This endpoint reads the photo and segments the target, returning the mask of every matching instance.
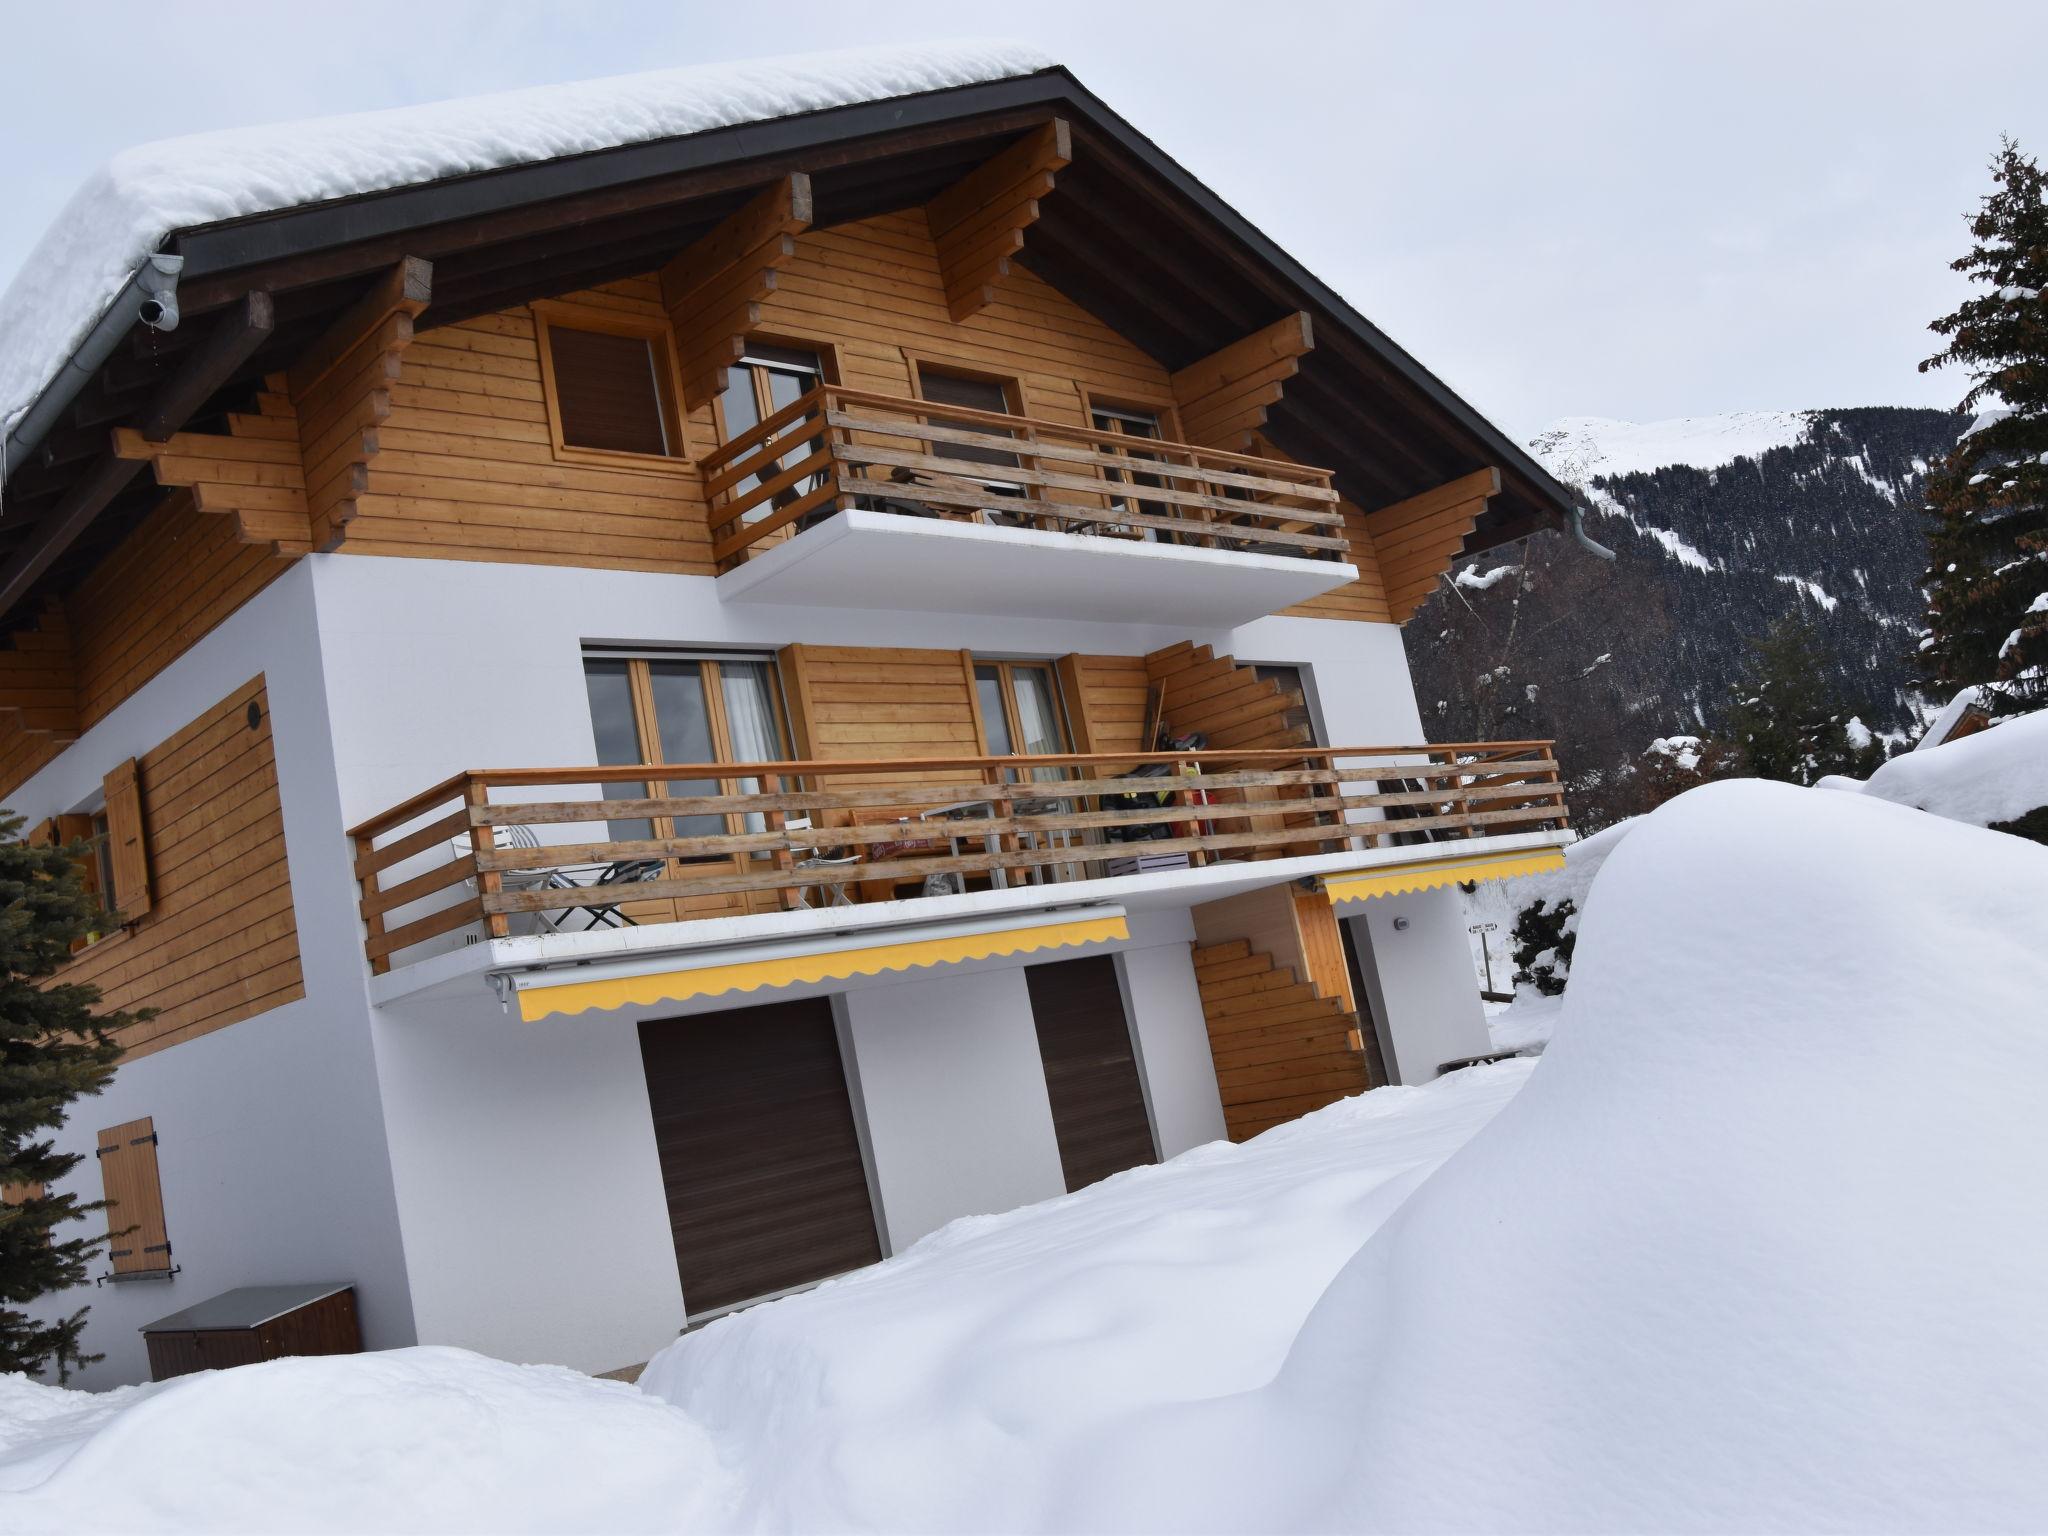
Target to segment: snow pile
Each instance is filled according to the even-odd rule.
[[[1084,1192],[1003,1216],[956,1221],[891,1262],[798,1297],[754,1309],[683,1339],[652,1361],[640,1384],[686,1408],[717,1436],[748,1490],[740,1513],[749,1528],[909,1530],[1104,1528],[1086,1515],[1067,1522],[1057,1509],[1099,1438],[1135,1413],[1253,1389],[1270,1381],[1323,1290],[1380,1222],[1528,1080],[1534,1060],[1469,1069],[1421,1088],[1387,1088],[1340,1103],[1239,1146],[1216,1142],[1161,1166],[1135,1169]]]
[[[1459,587],[1476,590],[1487,590],[1518,569],[1514,564],[1492,568],[1483,572],[1471,567],[1459,570],[1454,578],[1454,582]]]
[[[1667,466],[1686,466],[1710,472],[1741,458],[1757,458],[1770,449],[1794,446],[1809,439],[1813,412],[1752,411],[1642,423],[1590,416],[1563,417],[1531,439],[1529,445],[1547,469],[1564,481],[1583,486],[1593,479],[1651,472]]]
[[[70,1392],[13,1379],[0,1398],[0,1528],[10,1532],[167,1531],[661,1531],[730,1529],[734,1494],[706,1435],[681,1412],[629,1386],[554,1367],[515,1366],[454,1349],[424,1348],[354,1356],[289,1359],[102,1394]]]
[[[16,1384],[0,1409],[0,1529],[1346,1530],[1987,1530],[2048,1528],[2039,1426],[2048,1422],[2048,1322],[2035,1298],[2048,1254],[2038,1183],[2048,1152],[2048,1066],[2038,999],[2048,991],[2048,938],[2014,916],[2048,910],[2048,849],[1865,797],[1738,780],[1696,790],[1584,847],[1600,868],[1550,1053],[1348,1100],[1241,1146],[1215,1144],[1023,1212],[958,1221],[889,1263],[713,1324],[658,1356],[636,1390],[444,1350],[275,1363],[92,1399]]]
[[[2048,709],[2007,721],[1928,751],[1898,754],[1877,769],[1866,782],[1838,775],[1821,781],[1824,788],[1850,790],[1979,827],[2013,821],[2048,803]]]
[[[182,137],[125,150],[86,181],[35,248],[0,300],[0,426],[25,410],[145,258],[173,231],[348,196],[807,112],[1028,74],[1052,66],[1053,60],[1021,44],[983,41],[862,49],[656,71],[380,111]]]
[[[1690,772],[1698,768],[1703,750],[1703,739],[1697,736],[1681,734],[1653,739],[1642,755],[1659,757],[1670,761],[1680,770]]]
[[[1389,1088],[1343,1102],[1238,1147],[1220,1142],[1034,1208],[954,1223],[892,1261],[694,1333],[653,1362],[642,1383],[662,1396],[545,1367],[514,1367],[446,1348],[280,1363],[96,1396],[0,1377],[0,1530],[677,1530],[1009,1527],[1039,1507],[1096,1428],[1148,1405],[1246,1391],[1270,1380],[1324,1289],[1388,1212],[1523,1087],[1533,1060],[1470,1069],[1421,1088]]]
[[[2048,1158],[2048,1056],[2039,999],[2048,993],[2048,939],[2014,917],[2048,910],[2048,850],[1872,800],[1744,780],[1695,789],[1635,824],[1602,870],[1556,1039],[1521,1094],[1389,1219],[1328,1291],[1269,1388],[1212,1403],[1164,1405],[1095,1440],[1092,1457],[1064,1468],[1044,1525],[1084,1528],[1299,1530],[2000,1530],[2048,1528],[2040,1427],[2048,1421],[2048,1329],[2034,1281],[2048,1263],[2039,1171]]]

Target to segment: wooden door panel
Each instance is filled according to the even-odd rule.
[[[639,1034],[685,1304],[695,1315],[878,1261],[881,1251],[829,1000],[820,998],[641,1024]]]
[[[1075,1191],[1119,1171],[1156,1161],[1156,1150],[1112,956],[1102,955],[1030,966],[1026,976],[1067,1188]]]

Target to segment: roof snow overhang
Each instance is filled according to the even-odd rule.
[[[111,429],[132,425],[197,376],[207,378],[205,397],[186,417],[196,431],[244,404],[263,375],[286,367],[406,256],[433,262],[432,305],[417,321],[421,329],[654,270],[777,177],[798,170],[811,177],[817,228],[922,204],[1021,135],[1058,116],[1071,125],[1074,154],[1016,259],[1174,370],[1184,367],[1297,310],[1310,314],[1317,338],[1264,431],[1281,452],[1334,469],[1340,493],[1367,510],[1415,496],[1486,466],[1498,467],[1502,484],[1464,544],[1468,555],[1568,521],[1572,497],[1537,462],[1343,300],[1060,67],[1021,76],[727,127],[340,199],[177,231],[164,244],[182,260],[177,331],[135,330],[98,364],[55,428],[7,481],[0,543],[0,628],[20,628],[48,597],[67,592],[163,495],[147,476],[123,477],[93,513],[92,476],[106,477]],[[249,336],[252,296],[267,296],[268,329]],[[192,365],[209,346],[218,378]],[[18,574],[42,556],[32,580]]]

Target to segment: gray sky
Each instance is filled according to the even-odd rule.
[[[1046,50],[1509,431],[1523,438],[1562,414],[1646,419],[1747,409],[1955,402],[1962,380],[1914,373],[1933,341],[1923,327],[1965,291],[1945,264],[1964,249],[1963,216],[1989,186],[1985,165],[2002,131],[2048,155],[2048,4],[1543,4],[1059,3],[1000,8],[943,3],[615,4],[411,3],[273,4],[9,7],[0,70],[0,282],[10,275],[84,174],[118,148],[155,137],[681,64],[868,43],[980,35],[1016,36]]]

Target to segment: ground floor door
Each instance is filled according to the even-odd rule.
[[[1368,1072],[1368,1087],[1384,1086],[1394,1082],[1388,1067],[1390,1054],[1377,1011],[1373,1006],[1366,986],[1362,960],[1352,920],[1339,920],[1336,925],[1342,940],[1355,1013],[1359,1023]]]
[[[1033,965],[1025,971],[1067,1190],[1075,1191],[1115,1173],[1158,1159],[1113,957],[1104,955]]]
[[[640,1043],[685,1304],[692,1317],[880,1261],[877,1227],[829,999],[818,998],[641,1024]]]

